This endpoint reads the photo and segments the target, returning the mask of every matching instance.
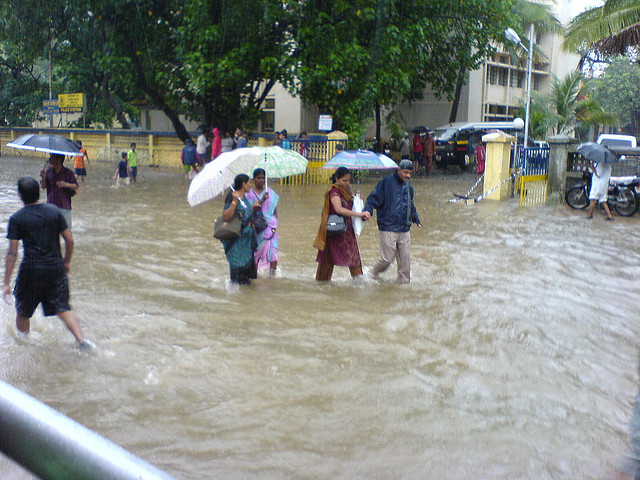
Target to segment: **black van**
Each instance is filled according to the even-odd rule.
[[[480,142],[481,136],[494,130],[499,130],[508,134],[515,135],[518,130],[514,126],[513,122],[456,122],[439,127],[435,130],[434,137],[436,145],[436,155],[435,159],[438,167],[445,168],[449,166],[457,166],[463,169],[468,168],[473,148]]]

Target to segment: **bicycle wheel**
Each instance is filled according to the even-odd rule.
[[[621,216],[632,216],[638,209],[638,203],[636,199],[635,194],[629,188],[625,187],[619,187],[618,192],[616,196],[615,209]]]
[[[565,200],[570,207],[574,209],[584,209],[589,205],[589,201],[584,184],[579,186],[576,186],[568,190],[565,196]]]

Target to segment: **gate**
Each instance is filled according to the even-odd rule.
[[[515,151],[515,160],[514,165],[515,171],[520,171],[521,175],[519,184],[520,188],[520,206],[531,206],[544,204],[546,200],[548,185],[548,172],[550,147],[528,147],[518,146]]]

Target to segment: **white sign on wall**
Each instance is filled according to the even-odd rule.
[[[332,117],[329,115],[319,115],[318,122],[318,130],[321,131],[332,131],[333,127],[332,128],[333,122]]]

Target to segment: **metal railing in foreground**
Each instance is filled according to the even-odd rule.
[[[0,380],[0,451],[39,477],[44,480],[69,480],[73,479],[94,480],[173,480],[169,475],[46,405]]]

